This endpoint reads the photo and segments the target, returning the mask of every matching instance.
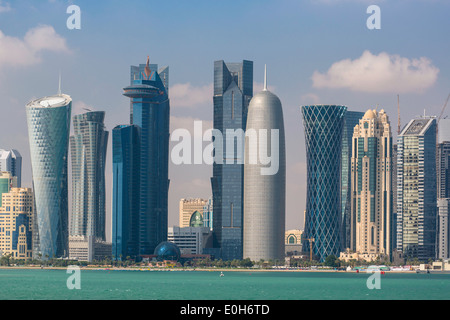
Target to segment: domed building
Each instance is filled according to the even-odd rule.
[[[157,260],[160,261],[168,260],[173,261],[179,261],[181,256],[181,253],[179,247],[175,244],[171,242],[162,242],[155,248],[154,255],[155,255]]]

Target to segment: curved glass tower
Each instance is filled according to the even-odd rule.
[[[33,254],[45,258],[66,256],[68,252],[68,216],[67,171],[68,149],[72,100],[68,95],[60,94],[55,96],[45,97],[31,102],[26,105],[26,109],[28,128],[33,181],[33,187],[35,198],[36,219],[35,220]]]
[[[305,137],[307,161],[307,198],[304,237],[306,251],[310,248],[309,241],[313,241],[313,254],[319,257],[321,263],[330,255],[339,256],[341,240],[341,211],[340,194],[341,158],[342,136],[345,114],[348,107],[333,105],[301,106]],[[307,239],[315,239],[307,241]]]

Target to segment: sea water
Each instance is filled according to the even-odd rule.
[[[436,273],[427,274],[405,273],[391,273],[387,272],[379,276],[379,289],[369,289],[368,278],[372,275],[367,273],[339,272],[273,272],[251,271],[224,271],[221,277],[219,271],[151,271],[89,270],[81,269],[79,276],[80,289],[68,289],[67,280],[72,275],[64,270],[42,269],[0,269],[0,300],[152,300],[375,300],[450,300],[450,274]]]

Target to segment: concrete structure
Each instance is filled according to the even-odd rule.
[[[179,228],[191,227],[191,219],[194,212],[198,212],[201,216],[203,222],[203,212],[204,208],[208,201],[206,200],[198,198],[196,199],[181,199],[179,205]]]
[[[410,121],[405,127],[398,138],[397,193],[397,224],[398,228],[397,241],[397,250],[402,251],[406,260],[417,258],[421,261],[427,261],[435,258],[437,216],[437,212],[436,153],[436,118],[424,116]]]
[[[18,151],[13,149],[8,151],[0,149],[0,172],[9,172],[15,177],[17,177],[17,187],[21,188],[21,183],[22,161],[22,157]]]
[[[63,94],[53,95],[32,101],[26,105],[26,109],[30,150],[36,217],[35,221],[36,225],[33,229],[33,254],[45,257],[64,257],[68,255],[68,194],[67,173],[68,153],[72,100],[70,96]]]
[[[7,192],[2,194],[2,205],[0,208],[0,250],[2,255],[11,255],[12,258],[25,260],[32,259],[32,239],[34,212],[33,208],[34,204],[33,191],[28,188],[12,188]]]
[[[91,262],[95,260],[99,261],[105,259],[111,259],[111,244],[104,241],[99,238],[96,238],[92,236],[87,236],[69,235],[69,259],[74,260]]]
[[[205,227],[187,227],[183,228],[177,227],[168,227],[168,241],[176,244],[180,248],[181,254],[186,255],[198,255],[203,254],[203,249],[208,247],[212,247],[213,241],[212,232],[209,228]]]
[[[438,210],[438,220],[437,235],[436,258],[439,259],[447,260],[450,258],[450,254],[449,250],[450,246],[449,231],[449,212],[450,198],[439,198],[437,202]]]
[[[209,230],[213,230],[213,220],[214,222],[213,215],[214,217],[213,210],[213,202],[212,198],[209,198],[203,209],[203,217],[204,227],[207,227],[211,229]]]
[[[219,249],[219,255],[224,260],[242,259],[243,251],[244,188],[243,139],[238,134],[245,131],[247,122],[247,112],[250,101],[253,95],[253,62],[244,60],[240,63],[227,63],[220,61],[214,61],[214,112],[213,129],[218,130],[223,136],[223,146],[217,140],[215,144],[215,157],[213,167],[213,175],[211,182],[213,199],[215,247]]]
[[[284,241],[285,223],[286,189],[286,159],[284,123],[282,106],[279,98],[267,89],[267,74],[263,91],[254,96],[249,104],[246,131],[244,175],[244,229],[243,258],[249,258],[253,261],[283,259],[285,255]],[[262,163],[261,154],[265,156],[271,155],[271,163]]]
[[[450,136],[446,137],[449,141],[444,141],[438,144],[437,148],[437,159],[438,163],[437,168],[437,202],[438,210],[436,254],[436,258],[441,259],[450,259],[450,237],[449,233],[450,227],[450,222],[448,218],[449,208],[450,194]],[[446,124],[450,123],[445,120],[444,126],[440,123],[439,133],[440,139],[443,138],[441,131]]]
[[[351,249],[360,254],[367,255],[370,259],[378,255],[389,256],[392,252],[392,243],[391,239],[392,223],[392,145],[391,128],[387,114],[382,109],[379,113],[375,110],[368,110],[354,129],[352,149],[351,168],[352,183],[351,188],[352,199],[351,204]]]
[[[72,207],[69,236],[92,236],[102,240],[106,240],[105,178],[106,154],[108,137],[108,132],[105,131],[104,122],[105,112],[89,112],[73,116],[74,135],[70,137],[72,177]]]
[[[302,250],[302,242],[303,230],[300,230],[294,229],[292,230],[287,230],[285,233],[285,254],[288,255],[296,255],[301,254]]]

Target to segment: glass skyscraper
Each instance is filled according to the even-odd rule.
[[[342,226],[342,248],[350,248],[350,232],[351,196],[351,171],[352,139],[355,126],[359,124],[359,120],[364,116],[364,112],[354,111],[347,111],[344,117],[344,121],[342,137],[341,176],[341,204]]]
[[[6,172],[4,171],[10,172],[13,176],[17,177],[17,187],[21,188],[21,181],[22,161],[22,157],[18,151],[13,149],[8,151],[0,149],[0,172]]]
[[[436,167],[436,119],[431,117],[421,117],[410,121],[398,137],[397,172],[397,222],[398,226],[397,243],[397,249],[402,252],[407,260],[416,258],[422,261],[426,261],[430,258],[435,259],[437,198]]]
[[[151,255],[159,243],[167,240],[168,216],[168,198],[169,180],[168,176],[170,121],[170,108],[168,92],[168,66],[158,71],[157,65],[149,63],[149,58],[146,64],[131,67],[131,84],[124,89],[124,96],[131,98],[131,113],[130,117],[131,123],[139,128],[140,167],[139,210],[139,255]]]
[[[225,260],[242,259],[243,253],[243,207],[244,177],[244,158],[243,139],[239,141],[239,131],[246,129],[248,107],[253,94],[253,62],[245,60],[241,63],[226,63],[222,61],[214,61],[214,129],[220,131],[223,137],[223,146],[215,145],[216,157],[213,166],[213,175],[211,179],[213,198],[214,225],[213,229],[215,234],[215,247],[220,248],[221,258]],[[223,152],[223,159],[219,159],[217,151],[219,147]],[[227,150],[227,145],[233,145],[233,150]]]
[[[68,255],[68,203],[67,168],[72,100],[69,95],[60,94],[43,98],[30,102],[26,106],[33,184],[35,204],[35,220],[33,230],[33,255],[36,257],[40,256],[44,258],[60,257]]]
[[[112,130],[113,144],[113,193],[112,197],[113,201],[112,206],[112,256],[113,260],[120,260],[128,256],[136,258],[139,254],[139,211],[140,189],[140,128],[135,125],[119,125]]]
[[[302,112],[306,146],[307,170],[307,198],[304,237],[304,247],[308,252],[310,247],[308,239],[313,239],[313,253],[323,262],[330,254],[338,257],[341,249],[341,239],[342,235],[341,224],[342,219],[341,190],[340,180],[341,174],[342,138],[344,119],[347,107],[334,105],[312,105],[300,107]]]
[[[106,218],[105,201],[105,163],[108,137],[108,133],[105,129],[104,124],[105,112],[89,112],[73,116],[74,135],[70,137],[72,176],[72,207],[70,229],[69,235],[84,236],[90,236],[106,241],[105,227]]]

